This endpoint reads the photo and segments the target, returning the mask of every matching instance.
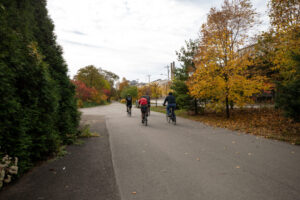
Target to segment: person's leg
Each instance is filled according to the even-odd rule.
[[[166,108],[167,116],[169,116],[170,104],[168,104]]]
[[[175,115],[175,112],[176,104],[172,103],[170,106],[172,110],[171,111],[172,115]]]
[[[151,107],[147,106],[147,110],[146,111],[148,117],[150,113],[150,108]]]
[[[172,104],[171,106],[173,118],[175,116],[175,112],[176,104]]]

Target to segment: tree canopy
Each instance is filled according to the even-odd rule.
[[[230,117],[229,108],[229,104],[232,102],[240,106],[244,105],[251,100],[251,96],[256,93],[265,88],[263,82],[264,78],[260,76],[250,77],[247,68],[251,63],[249,58],[250,56],[248,51],[240,51],[240,47],[244,44],[247,38],[247,31],[255,24],[255,12],[249,0],[239,0],[230,2],[225,0],[220,10],[212,7],[207,17],[207,22],[202,25],[198,52],[195,61],[197,69],[189,81],[188,85],[191,95],[197,98],[204,98],[209,100],[208,106],[215,110],[223,110],[225,105],[227,117]]]

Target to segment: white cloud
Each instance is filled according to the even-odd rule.
[[[184,45],[184,40],[191,38],[196,38],[201,24],[205,21],[206,15],[212,6],[218,6],[223,2],[220,0],[124,0],[48,0],[48,7],[49,13],[55,24],[55,31],[57,35],[58,43],[64,48],[64,57],[68,65],[71,77],[76,74],[77,70],[82,67],[92,64],[114,72],[121,76],[132,80],[137,78],[141,81],[146,81],[146,75],[151,73],[153,78],[165,78],[158,75],[166,72],[164,66],[176,59],[175,51]],[[259,6],[259,10],[266,10],[264,0],[254,0],[254,7]]]

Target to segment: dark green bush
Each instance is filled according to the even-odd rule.
[[[276,102],[275,102],[277,107],[282,108],[286,116],[292,118],[296,121],[300,121],[300,55],[294,55],[293,57],[296,62],[295,63],[297,64],[296,68],[296,72],[294,76],[288,81],[284,84],[282,82],[278,82],[277,85]]]
[[[0,4],[0,88],[0,157],[7,153],[13,157],[19,157],[19,162],[20,172],[22,173],[32,166],[36,162],[44,159],[56,152],[61,144],[70,142],[70,140],[76,136],[79,117],[74,96],[75,92],[74,87],[70,82],[67,72],[67,67],[62,56],[62,51],[56,40],[53,30],[54,26],[47,13],[45,0],[2,0]]]

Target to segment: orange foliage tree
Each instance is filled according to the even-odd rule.
[[[249,51],[240,51],[241,46],[245,45],[247,38],[248,31],[256,22],[255,18],[256,14],[249,0],[238,0],[230,2],[225,0],[220,10],[213,8],[209,12],[206,23],[202,25],[199,49],[194,61],[197,69],[188,82],[189,91],[191,95],[197,98],[209,100],[207,106],[217,111],[223,110],[225,106],[227,118],[230,117],[229,105],[233,103],[242,106],[251,101],[251,95],[258,93],[264,88],[264,78],[260,76],[251,77],[247,68],[251,63],[249,57]]]

